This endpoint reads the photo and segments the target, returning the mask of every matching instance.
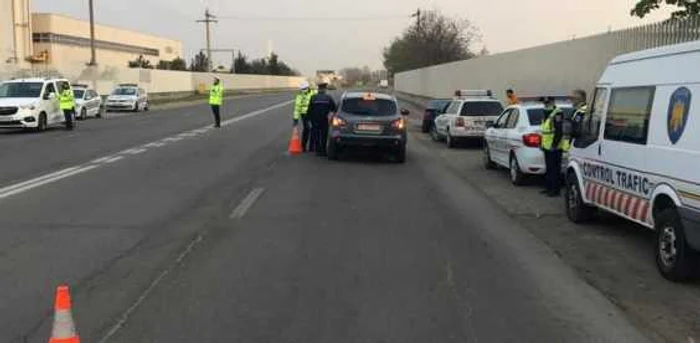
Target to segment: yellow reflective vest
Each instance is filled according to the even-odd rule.
[[[212,85],[211,90],[210,88],[209,103],[211,105],[216,105],[221,106],[223,102],[223,87],[220,81],[218,84]]]
[[[66,90],[61,91],[58,96],[59,104],[61,110],[71,110],[75,108],[75,102],[74,95],[73,91],[69,89],[64,89]]]
[[[558,108],[555,108],[551,114],[544,120],[541,126],[542,141],[541,142],[541,148],[548,151],[555,150],[566,152],[570,150],[570,124],[568,119],[564,118],[562,111]],[[555,135],[554,117],[560,116],[562,123],[562,135],[557,147],[553,147]]]
[[[295,102],[293,119],[297,120],[301,117],[306,115],[308,111],[311,99],[311,97],[316,93],[311,89],[305,91],[299,92],[295,97]]]

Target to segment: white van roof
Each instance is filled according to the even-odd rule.
[[[700,51],[700,40],[690,42],[655,48],[639,51],[618,56],[610,62],[611,65],[616,64],[651,58],[695,52]]]
[[[700,41],[690,42],[657,48],[621,55],[613,59],[601,76],[599,84],[608,84],[617,87],[625,87],[655,85],[697,83],[700,79],[700,70],[697,66],[700,62]]]

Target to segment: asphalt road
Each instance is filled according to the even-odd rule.
[[[287,156],[285,152],[290,130],[290,95],[279,94],[229,100],[224,110],[226,125],[221,130],[206,129],[212,119],[206,106],[193,106],[147,114],[84,122],[76,132],[53,131],[45,134],[0,133],[0,273],[0,342],[45,342],[50,334],[53,290],[59,283],[68,283],[73,290],[75,319],[83,342],[451,342],[642,342],[646,339],[600,294],[577,277],[575,273],[511,217],[434,156],[430,146],[411,139],[406,165],[389,163],[377,156],[354,155],[335,163],[311,155]]]

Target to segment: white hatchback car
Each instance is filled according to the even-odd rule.
[[[85,85],[73,84],[72,86],[74,94],[76,106],[76,117],[81,120],[84,120],[91,116],[98,118],[102,118],[102,99],[94,90],[90,89]]]
[[[525,97],[520,99],[519,103],[506,108],[493,125],[485,132],[484,157],[485,168],[492,169],[498,166],[509,168],[511,182],[515,185],[522,185],[528,175],[542,175],[546,171],[544,155],[540,148],[541,140],[541,125],[545,117],[544,106],[538,97]],[[555,97],[556,104],[564,113],[565,117],[570,117],[574,110],[571,103],[567,97]],[[567,164],[564,162],[563,167]]]
[[[494,122],[503,109],[503,107],[499,100],[492,96],[491,90],[461,90],[456,92],[456,96],[446,108],[445,112],[436,117],[430,135],[435,140],[445,140],[449,148],[455,148],[459,140],[482,140],[488,124]]]

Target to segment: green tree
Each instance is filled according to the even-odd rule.
[[[185,71],[187,70],[187,64],[185,60],[179,57],[177,57],[171,61],[170,66],[170,70]]]
[[[673,12],[673,17],[680,18],[700,14],[700,2],[697,0],[639,0],[635,6],[631,11],[630,15],[642,18],[651,12],[660,8],[664,4],[677,6],[679,9]]]
[[[208,71],[209,60],[208,59],[204,52],[200,51],[191,61],[190,66],[190,71],[197,72],[204,72]]]
[[[243,53],[239,52],[234,60],[234,67],[232,71],[233,72],[240,74],[250,74],[251,72],[251,67],[247,59],[247,56],[242,54]]]
[[[128,67],[131,68],[153,69],[153,66],[150,61],[144,58],[143,55],[139,55],[135,60],[129,61],[128,62]]]
[[[477,28],[465,19],[454,19],[448,17],[436,10],[420,13],[419,19],[405,30],[400,37],[395,38],[389,46],[384,49],[384,67],[392,74],[403,71],[472,58],[476,55],[471,49],[472,44],[480,39]]]

